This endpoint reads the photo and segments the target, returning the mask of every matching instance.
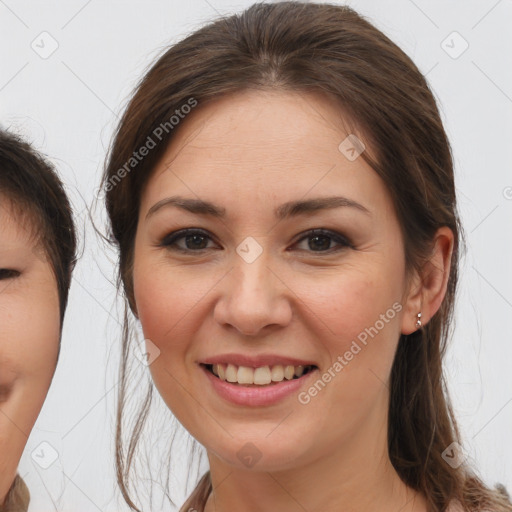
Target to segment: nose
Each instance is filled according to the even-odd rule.
[[[292,317],[291,292],[277,272],[268,266],[268,260],[262,256],[249,264],[239,257],[230,273],[223,280],[221,296],[215,305],[214,316],[216,322],[224,328],[232,328],[247,336],[256,336],[268,331],[284,327],[290,323]]]

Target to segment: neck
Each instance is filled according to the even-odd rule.
[[[285,470],[273,471],[235,468],[208,451],[213,491],[208,498],[204,512],[225,512],[236,510],[243,512],[265,512],[269,510],[284,512],[333,510],[357,512],[377,511],[382,512],[427,512],[426,500],[421,494],[408,487],[400,478],[390,461],[387,446],[387,416],[383,423],[381,415],[378,424],[369,419],[345,437],[337,449],[308,458],[307,462]]]

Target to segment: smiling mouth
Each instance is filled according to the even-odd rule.
[[[318,368],[314,365],[300,366],[289,366],[276,365],[271,367],[267,366],[257,368],[239,367],[229,364],[208,364],[200,363],[204,368],[218,379],[234,385],[248,387],[257,387],[270,386],[293,380],[298,380]]]

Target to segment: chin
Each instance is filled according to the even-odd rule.
[[[297,446],[301,446],[301,440],[289,437],[286,446],[280,442],[276,444],[276,440],[272,439],[272,435],[267,437],[265,433],[260,437],[254,436],[238,437],[229,438],[228,445],[211,444],[211,449],[206,445],[209,458],[214,457],[221,459],[224,463],[238,470],[274,472],[288,470],[296,467],[301,464],[302,454],[298,453]]]

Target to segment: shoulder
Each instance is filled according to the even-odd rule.
[[[3,505],[0,505],[0,512],[27,512],[30,499],[30,493],[23,479],[17,474],[11,487],[8,492]]]

